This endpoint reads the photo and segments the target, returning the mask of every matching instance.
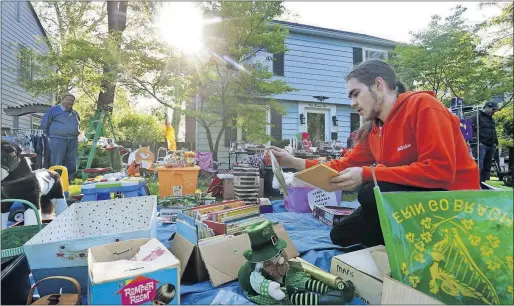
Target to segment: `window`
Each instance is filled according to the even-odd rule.
[[[276,76],[284,76],[284,53],[280,53],[278,54],[274,54],[273,57],[273,74]]]
[[[360,115],[357,113],[351,113],[350,116],[351,121],[350,123],[351,127],[350,125],[351,132],[353,132],[357,130],[360,126]]]
[[[20,48],[19,55],[20,60],[19,69],[19,75],[20,81],[31,81],[32,79],[33,65],[31,55],[29,51],[26,47],[21,46]]]
[[[282,140],[282,115],[276,111],[275,110],[271,110],[270,118],[271,128],[270,133],[272,137],[276,140]]]
[[[265,109],[266,115],[266,124],[264,127],[264,133],[268,135],[273,135],[271,131],[277,127],[273,128],[272,128],[270,122],[271,124],[271,119],[272,113],[270,110],[269,106],[265,106],[266,110]],[[251,122],[250,122],[241,127],[237,127],[239,128],[237,129],[241,131],[241,140],[245,141],[246,142],[251,142],[248,138],[249,132],[248,134],[248,129],[254,129],[258,128],[254,125],[253,127]],[[281,138],[281,118],[280,116],[280,132],[279,130],[280,135],[274,135],[280,138],[274,138],[280,140]],[[277,133],[276,129],[274,133]]]
[[[31,118],[32,122],[31,123],[32,129],[40,129],[41,123],[41,121],[42,117],[37,115],[32,115]]]
[[[227,126],[225,129],[225,136],[224,143],[225,147],[230,148],[230,145],[232,141],[236,141],[237,139],[237,128],[235,128]]]
[[[363,52],[362,48],[353,47],[353,64],[356,65],[360,64],[362,61],[363,56]]]
[[[386,60],[388,59],[388,55],[387,51],[383,50],[371,49],[363,49],[363,61],[369,60],[371,59]]]

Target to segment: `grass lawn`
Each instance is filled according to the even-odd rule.
[[[500,188],[506,190],[511,190],[514,188],[506,186],[505,186],[503,181],[498,180],[498,178],[492,177],[491,176],[491,180],[487,181],[486,180],[486,185],[487,184],[493,187]]]

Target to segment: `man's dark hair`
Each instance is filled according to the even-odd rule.
[[[392,67],[386,62],[379,60],[369,60],[360,64],[347,74],[346,81],[355,78],[360,82],[370,87],[375,84],[376,78],[380,77],[384,80],[388,88],[397,92],[397,94],[406,92],[406,87],[401,82],[397,80],[396,74]],[[363,124],[361,128],[357,131],[356,140],[357,142],[361,141],[371,133],[372,121],[368,121]]]

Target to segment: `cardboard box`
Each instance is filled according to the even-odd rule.
[[[186,281],[201,282],[209,279],[214,287],[218,286],[237,279],[237,275],[240,267],[247,261],[242,252],[250,248],[250,241],[247,234],[243,234],[231,237],[227,236],[218,236],[214,237],[209,241],[193,241],[191,234],[189,238],[176,234],[172,242],[171,251],[181,262],[182,281]],[[286,253],[290,259],[299,256],[298,252],[289,236],[283,227],[279,224],[275,224],[274,227],[276,233],[279,237],[287,242]]]
[[[180,305],[180,261],[156,239],[151,239],[136,239],[90,248],[88,252],[88,302],[92,305],[98,305],[102,304],[131,305],[152,304],[157,300],[166,304]],[[147,255],[140,256],[139,260],[131,260],[140,250],[145,245]]]
[[[400,305],[444,305],[441,302],[417,290],[387,276],[385,276],[383,280],[383,284],[382,295],[381,303],[385,305],[391,304]]]
[[[88,281],[88,248],[126,240],[157,237],[157,196],[143,196],[99,201],[79,202],[72,205],[23,245],[35,282],[50,276],[66,276],[76,279],[82,288],[86,288]],[[62,280],[38,283],[38,293],[42,296],[54,294],[56,289],[62,287],[64,292],[72,292],[76,289],[72,283]]]
[[[322,206],[314,205],[313,214],[314,218],[319,220],[325,224],[329,226],[333,226],[339,223],[354,211],[354,209],[335,206]]]
[[[386,249],[383,245],[378,246],[361,250],[340,255],[332,258],[331,264],[330,273],[339,276],[344,280],[348,280],[352,281],[356,288],[356,295],[363,302],[367,304],[381,304],[382,284],[384,276],[390,275],[390,269]]]
[[[260,212],[262,214],[269,213],[273,213],[273,207],[269,199],[270,198],[259,198]]]

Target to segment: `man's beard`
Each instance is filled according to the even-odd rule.
[[[375,92],[373,92],[370,88],[370,93],[373,99],[374,99],[372,107],[370,111],[370,114],[364,119],[369,120],[374,120],[378,118],[380,114],[380,104],[381,104],[378,99],[378,97]]]
[[[279,279],[286,275],[289,269],[288,259],[286,254],[284,253],[283,252],[284,262],[281,266],[278,262],[276,263],[275,263],[271,260],[265,261],[263,264],[263,270],[271,277],[275,279]]]

